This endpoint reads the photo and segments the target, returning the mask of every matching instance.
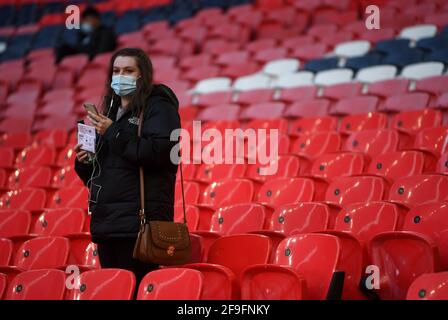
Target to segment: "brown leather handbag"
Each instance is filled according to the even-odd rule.
[[[175,265],[184,264],[190,262],[191,256],[191,244],[187,224],[184,193],[182,165],[180,162],[181,187],[183,206],[183,222],[179,223],[168,221],[147,221],[145,213],[144,172],[142,167],[140,167],[140,194],[141,208],[139,213],[140,221],[140,228],[133,253],[134,258],[146,263],[150,263],[162,265]],[[143,117],[140,113],[138,129],[138,135],[140,138],[142,127]]]

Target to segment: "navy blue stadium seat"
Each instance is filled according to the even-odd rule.
[[[338,57],[333,57],[329,58],[317,59],[310,60],[304,65],[304,69],[307,70],[314,72],[317,72],[329,69],[337,68],[339,59]]]
[[[390,40],[387,40],[378,42],[376,45],[376,50],[382,52],[390,54],[393,53],[399,53],[402,51],[409,49],[410,41],[411,40],[405,39],[394,39]]]
[[[185,19],[187,19],[193,16],[195,12],[191,9],[186,8],[184,9],[177,9],[174,11],[172,13],[169,18],[169,21],[171,25],[173,25]]]
[[[352,69],[356,71],[362,68],[364,68],[380,64],[381,61],[383,56],[379,53],[372,52],[360,57],[356,57],[347,59],[345,66]]]
[[[152,23],[153,22],[165,20],[167,19],[169,12],[169,8],[166,6],[157,6],[159,7],[154,7],[149,9],[146,11],[141,19],[142,24]]]
[[[117,17],[116,18],[116,13],[113,11],[106,11],[101,13],[101,20],[103,24],[107,26],[112,27],[115,25]]]
[[[435,61],[442,62],[446,64],[448,64],[448,48],[444,48],[430,53],[425,56],[425,61]]]
[[[40,12],[38,4],[22,4],[20,8],[17,13],[16,21],[16,25],[20,26],[25,25],[36,23],[39,20],[40,16]]]
[[[426,38],[419,40],[416,45],[418,48],[431,51],[435,51],[441,49],[448,48],[448,34],[446,35],[438,35],[434,37]]]
[[[34,35],[35,34],[22,34],[24,35],[19,35],[12,38],[8,44],[7,50],[0,56],[0,61],[3,61],[20,58],[27,54],[30,49]]]
[[[1,6],[0,7],[0,26],[8,26],[13,24],[16,12],[16,10],[15,6],[11,5],[3,5]]]
[[[34,49],[43,48],[53,47],[57,44],[62,33],[65,28],[65,26],[61,25],[50,25],[44,27],[37,33],[35,38],[34,39],[32,48]]]
[[[127,33],[136,31],[140,28],[141,24],[140,18],[143,12],[143,10],[129,10],[131,11],[126,11],[122,16],[117,19],[115,26],[115,31],[118,35],[119,34]]]
[[[423,57],[424,55],[423,51],[422,51],[418,49],[407,49],[396,53],[392,53],[388,55],[382,59],[382,64],[391,64],[401,68],[407,65],[420,62],[423,61]]]

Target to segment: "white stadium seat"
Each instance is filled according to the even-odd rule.
[[[406,66],[401,72],[401,76],[405,78],[417,80],[428,77],[442,75],[444,68],[443,63],[439,62],[424,62],[420,63],[417,63]]]
[[[271,79],[270,77],[262,73],[256,73],[258,74],[253,74],[248,76],[244,76],[236,79],[233,85],[233,89],[239,91],[244,91],[260,89],[265,89],[269,88],[269,86]]]
[[[356,41],[350,41],[341,43],[336,46],[334,50],[334,54],[341,57],[345,57],[347,58],[361,56],[367,54],[369,51],[371,46],[369,41],[363,40],[358,40]]]
[[[423,38],[431,37],[435,36],[437,32],[437,28],[435,25],[429,24],[423,24],[425,25],[420,25],[412,26],[402,29],[398,37],[400,38],[404,38],[409,39],[415,41],[417,41]]]
[[[353,76],[353,70],[344,68],[339,68],[337,69],[333,69],[321,71],[317,73],[314,79],[314,83],[317,85],[325,86],[349,82],[352,80]]]
[[[231,80],[230,78],[222,77],[217,77],[215,78],[211,78],[202,80],[198,82],[193,90],[193,93],[208,93],[220,91],[226,91],[231,90]]]
[[[271,61],[264,65],[263,72],[271,76],[280,76],[286,74],[290,74],[295,72],[299,69],[300,65],[300,62],[296,59],[278,59],[280,60],[275,60]]]
[[[314,73],[313,73],[309,71],[299,71],[299,72],[288,74],[283,75],[276,79],[271,83],[271,87],[276,88],[287,88],[303,86],[313,85]]]
[[[368,67],[361,69],[357,72],[356,79],[361,82],[370,83],[374,82],[379,81],[387,80],[395,78],[397,74],[397,67],[390,65],[381,65],[377,66]]]

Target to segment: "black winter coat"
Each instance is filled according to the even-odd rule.
[[[171,148],[178,142],[170,140],[170,135],[173,130],[180,128],[180,118],[178,112],[178,101],[171,89],[163,85],[155,85],[145,110],[141,139],[137,135],[138,123],[136,114],[130,110],[126,111],[118,121],[115,120],[118,107],[112,111],[110,117],[114,122],[106,131],[101,138],[97,152],[97,160],[92,164],[83,164],[75,159],[75,169],[78,175],[89,189],[89,207],[92,214],[90,228],[93,242],[115,238],[136,238],[139,230],[139,218],[138,214],[140,207],[139,166],[143,166],[145,175],[145,207],[148,220],[157,220],[172,221],[174,214],[174,195],[177,167],[170,159]]]

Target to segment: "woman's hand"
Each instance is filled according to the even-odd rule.
[[[101,114],[97,115],[89,111],[88,112],[88,116],[90,120],[99,134],[103,135],[111,124],[113,123],[113,121],[107,117]]]
[[[83,144],[77,144],[76,146],[75,144],[74,151],[75,151],[77,160],[82,163],[86,164],[90,163],[88,161],[88,152],[80,149],[82,145]]]

